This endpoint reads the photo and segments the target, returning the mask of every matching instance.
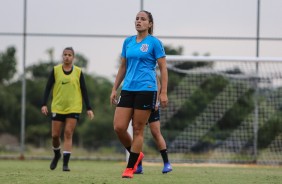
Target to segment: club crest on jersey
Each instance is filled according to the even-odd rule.
[[[142,52],[147,52],[148,51],[149,45],[147,44],[142,44],[142,47],[141,45],[140,49]]]

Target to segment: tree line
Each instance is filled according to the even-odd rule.
[[[123,151],[123,147],[119,142],[114,132],[112,123],[113,121],[114,107],[110,105],[109,98],[113,83],[108,79],[103,77],[88,73],[83,70],[91,105],[95,113],[95,117],[92,121],[87,118],[84,108],[82,113],[74,135],[74,145],[90,150],[97,150],[104,147],[110,147],[117,150]],[[53,59],[53,50],[49,49],[49,60],[39,62],[26,68],[26,112],[25,143],[38,147],[43,147],[50,146],[51,134],[51,118],[43,115],[40,110],[43,95],[46,83],[53,66],[61,62]],[[16,65],[17,67],[16,50],[14,47],[9,47],[4,51],[0,52],[0,135],[6,133],[14,136],[20,139],[21,119],[22,76],[17,76]],[[163,125],[162,130],[168,145],[187,127],[195,122],[195,118],[203,111],[230,82],[221,75],[212,75],[207,78],[189,98],[184,100],[183,106]],[[214,125],[207,134],[205,134],[191,150],[195,152],[201,152],[208,151],[215,148],[219,143],[224,141],[254,110],[254,100],[255,90],[250,87],[232,106]],[[267,147],[275,137],[282,132],[281,107],[265,124],[258,129],[258,147],[263,148]],[[186,75],[169,70],[168,95],[170,95]],[[180,64],[176,67],[183,69],[191,69],[204,66],[212,65],[212,63],[198,62]],[[78,52],[76,56],[75,64],[83,69],[87,68],[88,62],[86,58]],[[174,48],[170,46],[165,46],[166,53],[169,55],[182,55],[183,50],[182,47]],[[235,69],[232,71],[225,71],[236,75],[242,72]],[[149,140],[148,144],[155,148],[155,144],[149,144],[154,140]],[[259,98],[259,105],[266,99]],[[51,98],[49,98],[48,106],[50,107]],[[273,92],[281,92],[280,88]],[[252,145],[252,139],[247,143]],[[187,83],[188,87],[191,84]],[[0,144],[0,150],[2,149]]]

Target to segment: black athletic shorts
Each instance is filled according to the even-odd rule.
[[[158,110],[151,112],[148,122],[149,123],[150,123],[160,120],[160,113],[159,108]]]
[[[66,118],[70,118],[77,119],[78,122],[79,119],[80,114],[79,113],[75,113],[65,114],[52,113],[52,120],[58,121],[65,122]]]
[[[154,110],[156,102],[157,92],[155,91],[130,91],[122,90],[119,97],[117,106],[120,107],[125,107],[143,110],[147,110],[149,109]]]

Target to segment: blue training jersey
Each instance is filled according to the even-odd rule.
[[[165,53],[164,48],[160,40],[153,36],[149,35],[142,40],[141,42],[137,43],[136,40],[137,35],[131,36],[126,38],[123,44],[122,52],[121,56],[126,59],[126,72],[123,85],[121,90],[136,91],[158,91],[157,86],[156,73],[155,68],[156,70],[157,59],[165,57]]]

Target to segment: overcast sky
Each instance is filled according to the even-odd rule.
[[[229,37],[250,37],[255,38],[257,31],[257,0],[148,0],[144,0],[144,9],[151,12],[155,21],[154,35],[160,38],[164,45],[169,45],[175,47],[183,46],[185,56],[197,52],[201,55],[208,53],[213,56],[248,56],[252,57],[256,56],[256,41],[227,40],[166,39],[162,36],[190,36]],[[27,33],[93,34],[124,35],[131,35],[136,34],[134,23],[135,17],[140,9],[140,0],[27,0]],[[60,60],[63,48],[71,46],[78,52],[84,55],[89,61],[88,71],[97,75],[106,77],[112,80],[117,71],[117,65],[124,38],[58,37],[27,36],[26,65],[29,66],[42,60],[48,59],[46,49],[53,48],[55,51],[55,59]],[[280,41],[260,41],[260,46],[259,55],[262,57],[282,57],[282,0],[261,0],[260,36],[268,38],[280,38]],[[23,4],[24,0],[0,0],[0,33],[23,33]],[[6,36],[0,35],[0,51],[3,52],[9,46],[15,46],[17,50],[18,68],[19,72],[22,72],[23,58],[23,38],[20,36]]]

